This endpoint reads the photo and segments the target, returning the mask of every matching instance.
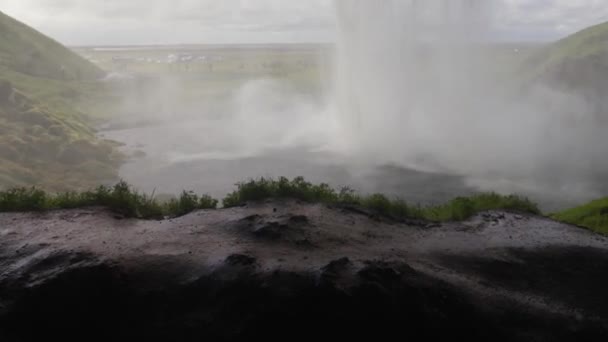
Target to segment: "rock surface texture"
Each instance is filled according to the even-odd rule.
[[[267,202],[240,208],[197,212],[181,218],[159,222],[121,219],[99,208],[44,213],[0,214],[0,341],[206,341],[263,340],[302,341],[334,339],[407,340],[440,339],[482,341],[608,341],[608,239],[589,232],[539,217],[502,212],[483,213],[466,222],[439,225],[422,222],[395,222],[357,210],[291,202]]]

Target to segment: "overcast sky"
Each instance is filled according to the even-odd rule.
[[[65,44],[72,45],[166,44],[195,43],[245,43],[330,41],[333,36],[334,17],[332,0],[0,0],[0,10],[30,25]],[[487,0],[500,4],[499,18],[496,23],[499,34],[503,39],[518,40],[549,40],[561,37],[588,26],[608,20],[608,0]]]

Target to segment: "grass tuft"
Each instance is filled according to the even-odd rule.
[[[278,198],[278,199],[285,198],[297,199],[309,202],[330,203],[338,202],[339,194],[327,184],[315,185],[306,181],[303,177],[297,177],[292,180],[282,177],[278,180],[262,178],[236,184],[237,189],[225,197],[223,201],[224,207],[234,207],[241,206],[249,202],[261,201],[265,199]]]
[[[222,200],[225,208],[241,206],[247,203],[271,199],[295,199],[313,203],[322,203],[336,205],[358,206],[376,214],[399,220],[408,219],[417,219],[433,221],[458,221],[465,220],[480,212],[490,210],[509,210],[540,215],[537,205],[526,198],[512,195],[506,196],[490,193],[457,198],[443,205],[425,207],[411,206],[401,199],[393,199],[381,194],[363,196],[346,187],[338,191],[325,184],[313,184],[300,177],[291,180],[283,177],[277,180],[262,178],[237,184],[237,189]],[[146,219],[161,219],[167,217],[179,217],[199,209],[216,209],[219,201],[207,195],[199,196],[192,192],[183,191],[180,197],[161,202],[148,195],[139,193],[122,180],[112,187],[101,186],[93,190],[80,193],[68,192],[51,195],[41,190],[33,188],[21,188],[0,192],[0,212],[14,212],[68,209],[96,206],[103,206],[114,212],[127,217]]]
[[[41,211],[47,209],[48,199],[47,195],[44,191],[33,188],[19,188],[1,192],[0,193],[0,211],[4,212],[15,211]]]
[[[468,219],[480,212],[491,210],[508,210],[534,214],[542,214],[537,205],[526,198],[514,195],[506,196],[493,193],[487,193],[466,197],[457,198],[444,205],[425,207],[419,207],[411,206],[401,199],[391,199],[381,194],[362,196],[349,188],[343,188],[338,192],[326,184],[314,185],[299,177],[292,180],[283,177],[278,180],[264,178],[236,184],[237,189],[223,200],[224,207],[237,207],[252,202],[275,198],[291,198],[316,203],[360,206],[381,215],[398,219],[421,219],[433,221],[460,221]]]
[[[204,195],[200,197],[192,192],[188,192],[184,191],[179,198],[175,199],[171,199],[166,205],[167,210],[166,211],[170,213],[174,216],[182,216],[199,209],[216,209],[218,205],[218,200],[214,199],[208,195]]]
[[[93,190],[79,193],[75,192],[68,192],[50,195],[41,190],[33,188],[21,188],[0,192],[0,212],[16,212],[70,209],[97,206],[105,207],[112,211],[125,217],[147,219],[162,219],[166,217],[179,217],[200,209],[213,209],[217,208],[218,201],[206,195],[200,197],[192,192],[183,192],[179,198],[170,200],[166,202],[159,202],[154,197],[137,192],[127,182],[122,181],[111,187],[100,186]]]
[[[563,222],[587,228],[595,232],[608,235],[608,198],[604,198],[589,203],[582,206],[563,211],[556,214],[551,215],[551,218]]]
[[[461,221],[469,218],[480,212],[492,210],[507,210],[538,215],[542,214],[537,204],[531,201],[527,198],[514,195],[505,196],[494,193],[483,193],[467,197],[459,197],[443,205],[429,207],[422,209],[423,215],[425,219],[436,221]]]

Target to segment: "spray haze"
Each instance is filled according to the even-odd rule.
[[[182,47],[180,51],[165,51],[153,58],[137,56],[164,70],[149,78],[135,77],[136,87],[125,90],[124,119],[149,125],[105,133],[108,137],[145,150],[147,157],[123,167],[123,176],[146,190],[179,191],[185,184],[220,197],[239,180],[264,176],[305,176],[312,181],[328,182],[334,186],[351,185],[366,192],[379,191],[421,202],[440,200],[473,191],[494,191],[526,194],[542,202],[556,198],[572,203],[604,195],[601,179],[608,166],[601,154],[608,146],[603,136],[602,91],[590,94],[564,86],[559,73],[538,65],[536,52],[520,51],[520,45],[498,41],[509,7],[507,2],[472,0],[377,0],[334,0],[333,5],[336,40],[332,47],[268,46],[230,48]],[[185,57],[197,63],[170,64]]]
[[[485,1],[385,1],[335,1],[339,28],[336,91],[337,113],[354,152],[366,155],[377,163],[390,162],[412,167],[467,175],[472,184],[491,190],[560,193],[594,196],[597,189],[591,174],[606,169],[597,152],[607,147],[587,100],[575,93],[559,90],[546,82],[525,84],[526,90],[521,92],[523,75],[504,71],[494,51],[493,35],[500,8],[498,4]]]

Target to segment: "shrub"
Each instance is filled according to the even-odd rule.
[[[0,211],[39,211],[48,209],[47,196],[44,191],[34,188],[21,188],[17,189],[13,189],[6,191],[0,193]]]
[[[277,181],[264,178],[237,184],[237,189],[223,199],[223,206],[229,208],[243,205],[248,202],[276,198],[282,199],[289,198],[315,203],[359,206],[378,214],[396,219],[422,219],[434,221],[454,221],[465,220],[479,212],[490,210],[510,210],[535,214],[540,214],[538,206],[526,198],[512,195],[504,196],[492,193],[457,198],[443,205],[427,207],[412,207],[402,200],[389,198],[381,194],[375,194],[368,196],[360,196],[350,188],[343,188],[338,192],[326,184],[315,185],[306,181],[301,176],[292,180],[281,178]],[[185,191],[177,198],[173,198],[163,202],[156,200],[153,195],[142,194],[133,189],[126,182],[122,181],[111,187],[101,186],[93,190],[79,193],[75,192],[68,192],[50,195],[41,190],[33,188],[12,189],[0,193],[0,211],[35,211],[100,206],[127,217],[147,219],[158,219],[182,216],[199,209],[216,209],[219,201],[207,195],[199,196],[192,192]],[[600,211],[603,221],[608,211],[604,205]]]
[[[424,207],[412,207],[400,199],[391,199],[381,194],[375,194],[368,196],[360,196],[350,188],[346,187],[337,192],[326,184],[314,185],[299,177],[292,180],[282,177],[277,181],[266,178],[259,179],[237,184],[237,189],[225,197],[223,201],[224,207],[232,207],[241,206],[247,203],[274,198],[289,198],[302,200],[310,202],[343,205],[356,205],[372,211],[378,214],[398,219],[422,219],[434,221],[454,221],[465,220],[480,212],[490,210],[510,210],[536,214],[540,214],[538,206],[526,198],[513,195],[509,196],[504,196],[493,193],[480,194],[469,197],[460,197],[453,200],[444,205]]]
[[[199,209],[213,209],[217,208],[218,201],[214,199],[209,196],[205,195],[201,197],[192,192],[188,192],[184,191],[179,198],[169,200],[166,205],[167,207],[167,211],[175,216],[182,216]]]
[[[329,185],[325,184],[315,185],[306,181],[303,177],[297,177],[292,180],[282,177],[277,181],[266,178],[262,178],[236,184],[237,190],[231,193],[224,198],[223,203],[224,207],[233,207],[240,206],[248,202],[253,201],[253,202],[271,198],[288,198],[297,199],[309,202],[318,202],[329,203],[338,201],[338,196],[335,191]]]
[[[392,207],[393,203],[385,196],[381,194],[375,194],[368,197],[364,198],[361,204],[365,207],[378,213],[384,215],[392,215]]]
[[[202,195],[199,199],[199,204],[198,209],[204,210],[213,209],[217,209],[219,202],[218,200],[208,195]]]
[[[343,187],[338,194],[338,202],[344,204],[349,205],[347,204],[354,205],[360,205],[361,203],[361,199],[359,195],[352,189],[348,187]]]
[[[534,214],[542,214],[537,205],[527,198],[514,195],[505,196],[494,193],[483,193],[467,197],[460,197],[453,200],[444,205],[426,208],[422,209],[424,218],[436,221],[458,221],[465,220],[480,212],[491,210],[508,210]]]
[[[126,182],[122,181],[111,187],[100,186],[93,190],[79,193],[75,192],[68,192],[50,195],[41,190],[33,188],[29,189],[16,189],[0,192],[0,211],[7,212],[38,211],[43,210],[70,209],[95,206],[101,206],[126,217],[148,219],[161,219],[165,217],[176,217],[185,215],[195,210],[217,208],[218,201],[206,195],[200,197],[191,192],[184,192],[179,199],[174,199],[164,203],[154,200],[154,195],[150,196],[134,191]]]

